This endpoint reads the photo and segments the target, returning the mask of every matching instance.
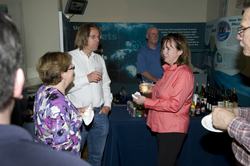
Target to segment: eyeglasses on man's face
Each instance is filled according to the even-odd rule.
[[[250,29],[250,26],[245,28],[239,27],[238,28],[238,33],[242,38],[243,32],[243,31],[248,29],[249,27]]]
[[[100,36],[93,35],[89,36],[91,39],[95,40],[97,37],[99,40],[103,37]]]
[[[73,65],[67,70],[74,70],[75,69],[75,65],[71,64]]]

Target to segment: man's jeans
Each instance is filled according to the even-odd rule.
[[[82,126],[82,135],[81,133],[82,139],[82,147],[84,144],[87,137],[87,143],[88,153],[87,162],[88,162],[93,166],[101,166],[103,153],[105,147],[106,141],[107,136],[109,131],[109,125],[108,114],[103,113],[99,114],[99,112],[103,106],[103,105],[100,107],[94,107],[94,119],[89,126]]]

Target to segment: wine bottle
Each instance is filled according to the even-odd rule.
[[[204,96],[203,100],[204,99],[205,112],[206,110],[207,112],[207,108],[208,96],[208,87],[206,88],[204,84],[205,91]]]
[[[209,102],[208,111],[211,112],[212,110],[213,94],[213,90],[211,87],[209,90]]]
[[[202,84],[200,94],[199,92],[200,100],[201,101],[203,97],[204,99],[205,88],[204,90],[204,86],[206,85]]]
[[[195,116],[195,115],[196,109],[195,111],[196,107],[194,101],[192,101],[190,112],[190,116]]]
[[[229,107],[232,108],[233,108],[233,103],[231,95],[231,89],[228,89],[228,93],[229,103]]]
[[[193,95],[193,101],[195,102],[195,106],[197,103],[197,98],[199,98],[199,94],[198,89],[199,86],[197,82],[196,87],[196,89],[194,94]]]
[[[197,98],[197,103],[195,107],[196,112],[195,110],[195,116],[200,116],[201,114],[201,107],[199,98]]]
[[[233,106],[234,108],[238,106],[238,97],[236,93],[236,88],[233,88],[233,92],[232,96]]]
[[[224,103],[221,90],[219,89],[217,89],[217,103],[218,107],[224,107]]]
[[[227,94],[227,90],[225,90],[224,93],[224,107],[229,107],[229,98]]]
[[[211,108],[212,106],[211,111],[213,111],[215,107],[218,107],[217,103],[216,94],[216,89],[213,90],[213,97],[212,104]]]
[[[204,116],[205,114],[205,110],[204,99],[202,99],[201,104],[201,116]]]

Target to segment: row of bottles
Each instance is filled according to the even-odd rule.
[[[147,117],[148,113],[148,109],[147,109],[143,106],[139,105],[134,102],[129,100],[128,102],[127,100],[127,110],[129,114],[133,117]]]
[[[238,105],[238,97],[236,93],[236,88],[233,88],[233,93],[231,96],[231,89],[224,90],[212,88],[213,87],[209,87],[209,82],[207,85],[207,89],[205,84],[202,84],[202,87],[200,92],[198,92],[198,88],[199,86],[197,82],[195,92],[193,95],[193,99],[190,110],[190,115],[193,116],[204,116],[206,111],[208,113],[213,111],[215,107],[232,107],[230,108],[237,107]]]
[[[204,99],[203,98],[200,105],[200,101],[198,97],[197,100],[196,104],[195,106],[195,101],[192,101],[191,107],[190,110],[190,115],[193,116],[203,116],[205,115],[206,107],[204,103]]]

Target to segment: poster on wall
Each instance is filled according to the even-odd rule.
[[[239,43],[241,43],[237,39],[238,32],[237,28],[240,27],[242,16],[235,16],[231,17],[226,17],[211,21],[206,23],[205,44],[205,52],[207,56],[206,62],[209,67],[208,73],[209,77],[210,84],[214,87],[218,86],[220,88],[231,89],[236,88],[237,92],[243,95],[250,97],[250,89],[248,85],[244,81],[250,74],[247,66],[250,66],[249,59],[244,55],[241,47]]]
[[[3,12],[8,14],[8,6],[4,4],[0,4],[0,10],[3,11]]]
[[[118,23],[98,22],[94,24],[96,24],[99,26],[102,33],[102,40],[98,50],[96,52],[100,54],[104,58],[110,78],[112,82],[111,85],[112,93],[115,94],[119,92],[123,86],[125,87],[128,94],[132,94],[136,91],[139,91],[139,86],[138,86],[140,79],[137,75],[137,71],[136,67],[137,61],[137,53],[140,48],[145,44],[146,40],[146,32],[148,28],[154,26],[159,29],[159,44],[163,37],[167,36],[168,33],[179,33],[185,35],[189,42],[190,47],[191,51],[198,52],[204,52],[204,43],[205,23]],[[70,50],[74,49],[74,42],[77,31],[82,24],[85,24],[82,22],[70,22]]]

